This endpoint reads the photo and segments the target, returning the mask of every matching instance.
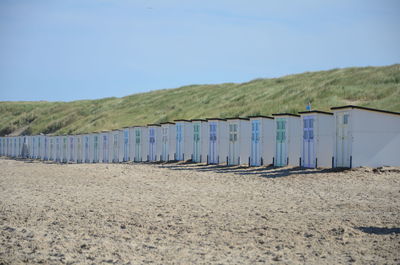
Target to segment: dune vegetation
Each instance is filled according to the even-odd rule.
[[[120,98],[107,98],[95,100],[83,100],[68,102],[0,102],[0,135],[40,134],[69,134],[84,133],[121,128],[126,126],[141,125],[163,122],[178,119],[243,116],[260,114],[269,115],[273,113],[284,112],[296,113],[305,109],[307,103],[311,102],[314,109],[329,111],[330,107],[350,104],[395,111],[400,111],[400,64],[390,66],[335,69],[327,71],[309,72],[276,78],[262,79],[257,79],[244,83],[234,83],[195,85],[191,85],[173,89],[158,90],[146,93],[135,94]]]

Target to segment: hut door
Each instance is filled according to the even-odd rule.
[[[118,141],[118,134],[115,134],[113,137],[113,162],[119,162],[118,155],[118,148],[119,150]]]
[[[74,138],[70,137],[70,144],[69,142],[70,146],[70,150],[69,155],[70,155],[69,160],[71,162],[73,162],[73,156],[74,152],[73,147],[73,139]]]
[[[84,145],[85,151],[85,161],[86,163],[89,162],[89,140],[88,136],[85,136],[85,141]]]
[[[168,136],[169,132],[168,131],[168,127],[163,127],[162,130],[162,156],[161,160],[166,161],[168,160],[168,155],[169,151],[168,144]]]
[[[230,124],[229,127],[229,163],[230,165],[234,165],[238,164],[238,128],[237,130],[238,126],[237,124]]]
[[[124,162],[129,161],[130,157],[129,156],[129,132],[128,130],[124,130],[124,153],[123,160]]]
[[[215,123],[211,123],[209,128],[210,130],[209,149],[209,163],[213,164],[218,163],[217,150],[217,126]]]
[[[103,135],[103,161],[104,163],[108,163],[108,140],[107,135]]]
[[[260,121],[256,120],[255,120],[253,121],[252,122],[252,135],[251,154],[251,165],[253,166],[257,166],[261,165],[260,148]]]
[[[136,130],[135,131],[135,161],[139,162],[140,160],[141,162],[141,139],[140,130],[138,129]]]
[[[99,162],[99,140],[97,135],[95,136],[94,137],[94,162]]]
[[[149,131],[149,159],[150,161],[154,161],[155,159],[155,132],[154,128],[150,128]]]
[[[305,167],[310,168],[314,168],[315,166],[315,153],[314,132],[314,120],[315,120],[314,116],[308,116],[303,118],[303,150],[302,165]]]
[[[176,127],[176,160],[179,160],[177,161],[183,160],[183,143],[182,126],[181,124],[177,124]]]
[[[277,126],[276,147],[276,166],[285,166],[287,163],[286,142],[286,120],[284,119],[277,119]]]
[[[350,167],[350,149],[351,145],[349,127],[349,113],[345,112],[341,113],[337,113],[339,114],[336,116],[336,129],[337,127],[336,136],[336,167]]]
[[[201,162],[200,159],[200,124],[194,124],[194,139],[193,137],[194,142],[193,159],[194,162]]]

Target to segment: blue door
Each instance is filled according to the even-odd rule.
[[[261,165],[260,138],[260,121],[258,120],[253,120],[252,123],[252,132],[251,157],[251,165],[254,166],[259,166]]]
[[[89,136],[85,136],[84,141],[84,147],[85,153],[84,151],[85,157],[85,162],[88,163],[90,162],[89,157]]]
[[[134,161],[138,162],[141,161],[142,161],[141,150],[141,133],[140,129],[136,129],[135,132],[135,156]]]
[[[303,145],[302,162],[302,166],[305,167],[309,168],[313,168],[316,166],[315,162],[314,137],[314,116],[307,116],[303,118]]]
[[[155,140],[156,142],[155,135],[155,130],[154,128],[150,128],[149,131],[149,161],[155,161],[156,159],[156,151]]]
[[[124,130],[124,152],[123,161],[125,162],[130,160],[129,153],[129,130]]]
[[[107,135],[103,135],[103,163],[108,163],[109,161],[109,154],[108,145],[109,147],[108,141],[108,137]]]
[[[177,124],[176,127],[176,160],[180,161],[184,159],[183,154],[183,139],[182,124]]]
[[[214,164],[218,163],[217,146],[217,124],[215,123],[210,123],[209,126],[209,136],[210,134],[209,143],[209,154],[208,163],[213,164]]]

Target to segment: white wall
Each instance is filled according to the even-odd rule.
[[[357,109],[353,109],[352,112],[352,146],[352,167],[368,166],[372,167],[387,166],[400,166],[400,115],[388,114],[377,112]]]

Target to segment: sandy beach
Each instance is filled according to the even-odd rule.
[[[72,164],[64,165],[34,161],[17,161],[2,158],[0,162],[0,264],[271,264],[400,264],[400,168],[384,168],[380,170],[365,168],[344,171],[322,170],[303,170],[296,168],[245,168],[170,164],[162,165],[140,164]]]

